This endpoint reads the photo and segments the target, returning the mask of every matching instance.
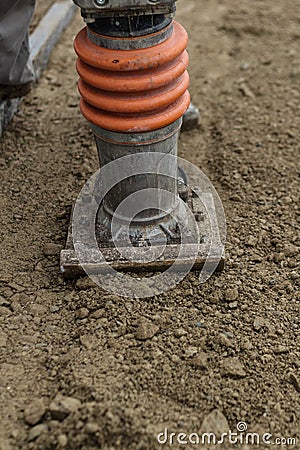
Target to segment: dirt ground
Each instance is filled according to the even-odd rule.
[[[200,288],[197,273],[192,273],[172,291],[148,300],[126,299],[108,294],[84,279],[77,283],[64,281],[59,271],[59,250],[65,241],[71,205],[85,182],[98,166],[95,146],[88,125],[79,112],[72,39],[83,24],[78,14],[54,50],[50,63],[39,84],[21,104],[21,109],[0,140],[1,195],[0,330],[0,450],[96,449],[151,450],[165,447],[158,444],[157,435],[165,430],[188,433],[235,431],[238,422],[246,422],[249,431],[281,438],[298,438],[297,444],[289,447],[277,444],[271,448],[300,448],[299,251],[299,81],[300,3],[292,0],[188,0],[179,0],[177,19],[188,29],[192,99],[201,111],[201,127],[180,136],[180,155],[197,165],[210,177],[223,202],[228,222],[227,263],[223,273],[214,276]],[[245,450],[271,447],[242,444],[234,447]],[[171,448],[208,448],[176,443]],[[231,450],[233,446],[226,442],[219,448]],[[147,339],[139,340],[140,331],[145,331]]]

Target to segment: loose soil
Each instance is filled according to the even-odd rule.
[[[223,201],[228,225],[226,269],[199,288],[197,272],[192,273],[172,291],[147,300],[124,298],[107,293],[83,279],[76,283],[63,280],[59,270],[59,251],[65,242],[71,206],[84,183],[98,167],[96,151],[91,133],[78,108],[77,78],[72,39],[83,24],[78,14],[54,50],[50,63],[39,84],[22,102],[20,110],[6,130],[0,142],[1,193],[0,332],[0,450],[96,449],[150,450],[160,448],[156,436],[166,428],[172,432],[235,431],[238,422],[245,421],[250,432],[271,433],[274,437],[299,438],[295,448],[300,449],[299,254],[299,51],[300,3],[292,0],[227,0],[180,0],[177,18],[189,31],[191,96],[201,112],[201,128],[181,135],[179,154],[201,168],[210,178]],[[252,450],[253,446],[243,444],[236,448]],[[190,448],[176,443],[171,448]],[[233,447],[226,443],[220,448],[228,450]]]

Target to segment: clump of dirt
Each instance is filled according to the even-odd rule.
[[[300,391],[299,344],[299,116],[299,11],[292,0],[245,1],[192,0],[178,3],[178,19],[189,31],[191,90],[193,101],[201,111],[202,123],[199,129],[180,135],[180,155],[200,167],[210,178],[223,201],[228,223],[227,260],[225,271],[199,287],[198,272],[192,273],[172,291],[148,300],[124,298],[109,294],[84,279],[77,283],[64,281],[59,272],[59,250],[65,242],[71,206],[84,183],[98,167],[96,151],[89,127],[79,113],[72,37],[83,24],[77,16],[54,51],[49,67],[38,86],[22,103],[20,111],[1,138],[0,164],[2,180],[1,204],[0,319],[0,389],[1,399],[0,450],[75,449],[152,449],[160,447],[156,436],[167,428],[170,432],[198,433],[205,428],[212,432],[235,431],[238,422],[246,422],[249,432],[269,433],[278,438],[297,438],[299,447]],[[242,450],[252,448],[243,444]]]

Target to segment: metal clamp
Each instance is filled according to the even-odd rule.
[[[125,15],[129,13],[134,14],[158,14],[173,15],[175,12],[175,4],[177,0],[73,0],[75,4],[81,8],[83,17],[94,18],[109,16],[118,14],[119,15]]]

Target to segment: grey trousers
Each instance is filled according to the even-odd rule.
[[[27,83],[34,80],[34,72],[32,64],[29,58],[29,35],[28,30],[33,13],[35,4],[35,0],[0,0],[0,84],[9,85],[18,85]]]

